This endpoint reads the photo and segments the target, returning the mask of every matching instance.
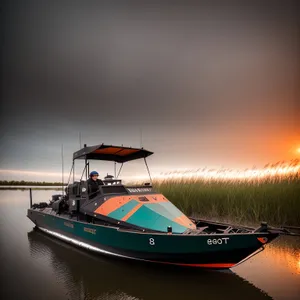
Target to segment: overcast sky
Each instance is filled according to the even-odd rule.
[[[122,1],[6,1],[2,6],[2,51],[1,55],[2,81],[0,122],[1,126],[0,178],[48,179],[46,174],[38,175],[20,171],[34,171],[59,174],[61,170],[61,145],[64,145],[65,170],[69,171],[73,151],[79,150],[79,131],[83,143],[90,145],[104,143],[137,147],[141,145],[155,153],[149,160],[149,168],[155,172],[184,168],[221,167],[243,168],[295,157],[295,147],[300,144],[299,55],[300,51],[298,1],[221,1]],[[97,164],[96,168],[103,174],[112,171],[105,165]],[[61,179],[57,174],[50,179]]]

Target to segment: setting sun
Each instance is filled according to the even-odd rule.
[[[300,146],[297,150],[298,153],[300,153]]]

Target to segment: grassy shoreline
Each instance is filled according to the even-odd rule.
[[[289,162],[278,162],[275,164],[267,164],[263,169],[257,170],[245,170],[244,173],[235,173],[230,170],[200,170],[199,174],[191,172],[190,174],[177,172],[170,173],[171,177],[156,178],[153,182],[154,189],[163,194],[181,210],[188,216],[203,218],[252,226],[257,224],[258,222],[265,221],[275,226],[282,225],[300,226],[300,160],[296,159]],[[61,190],[61,183],[57,182],[52,183],[27,181],[6,181],[0,181],[0,189],[28,189],[30,185],[35,187],[32,189],[53,189]],[[12,185],[9,187],[2,186],[5,185]],[[133,185],[138,183],[131,182]]]
[[[0,180],[0,187],[3,186],[62,186],[62,184],[61,182],[48,182],[42,181],[44,182],[36,181],[26,181],[22,180],[20,181],[10,180],[12,181],[6,180]],[[65,186],[68,184],[64,183],[63,185]]]
[[[35,190],[50,190],[61,191],[61,187],[55,186],[0,186],[0,190],[17,190],[26,191],[30,189]]]
[[[225,180],[227,181],[195,179],[194,180],[182,179],[176,179],[170,180],[154,181],[153,185],[156,190],[162,193],[173,203],[188,216],[192,216],[212,219],[220,221],[226,221],[235,222],[239,224],[254,224],[258,222],[265,221],[273,225],[285,225],[300,226],[300,179],[298,175],[291,178],[277,180],[241,181]]]

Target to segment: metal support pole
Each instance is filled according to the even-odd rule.
[[[67,183],[67,187],[69,185],[72,172],[73,170],[73,183],[74,181],[74,160],[70,171],[69,176]]]
[[[63,147],[63,143],[62,146],[61,150],[62,166],[62,188],[61,186],[62,190],[62,196],[64,196],[64,158]]]
[[[118,178],[120,173],[123,166],[123,163],[122,163],[117,176],[116,178]]]
[[[86,173],[85,171],[86,175],[85,173],[86,177],[86,181],[88,176],[87,162],[87,158],[85,158],[85,165],[86,171],[85,169]]]
[[[32,208],[32,188],[29,189],[30,197],[30,208]]]
[[[152,184],[152,180],[149,169],[147,163],[145,156],[144,159],[148,172],[150,178],[151,186]]]

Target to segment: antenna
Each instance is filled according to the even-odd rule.
[[[140,148],[142,148],[142,129],[140,126]]]
[[[64,165],[63,150],[63,143],[61,149],[62,164],[62,195],[64,195]]]
[[[81,148],[81,132],[79,132],[79,138],[80,150]]]

